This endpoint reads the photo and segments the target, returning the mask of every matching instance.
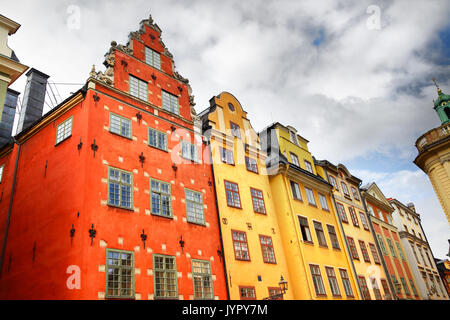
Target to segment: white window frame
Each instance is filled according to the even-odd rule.
[[[129,77],[129,94],[135,97],[145,101],[148,101],[148,84],[147,82],[136,77],[130,74]],[[135,89],[136,91],[133,90]]]
[[[55,145],[57,145],[61,143],[72,136],[73,120],[73,116],[71,116],[57,126],[56,135]]]
[[[145,62],[149,65],[159,70],[161,70],[161,58],[160,53],[150,48],[146,47],[145,48]]]

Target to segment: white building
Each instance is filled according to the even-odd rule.
[[[414,276],[416,280],[421,298],[427,300],[448,300],[449,298],[438,272],[431,250],[421,224],[420,216],[415,210],[415,206],[411,203],[405,205],[396,199],[387,199],[395,210],[392,215],[393,219],[393,224],[398,228],[401,241]]]

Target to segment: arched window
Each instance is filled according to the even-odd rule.
[[[450,119],[450,107],[448,106],[444,108],[444,111],[448,119]]]

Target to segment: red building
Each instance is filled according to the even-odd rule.
[[[382,283],[386,293],[388,284],[396,299],[420,299],[417,284],[413,275],[400,240],[398,230],[393,224],[392,216],[393,208],[375,183],[372,183],[367,186],[361,188],[370,221],[376,238],[376,243],[382,255],[385,272],[390,276],[389,283]]]
[[[173,58],[160,38],[161,31],[151,18],[142,21],[140,31],[131,32],[126,46],[113,43],[105,58],[106,72],[97,72],[93,69],[85,86],[15,137],[15,142],[0,149],[0,165],[3,169],[0,184],[0,227],[2,248],[0,286],[0,299],[228,299],[218,224],[213,181],[208,152],[199,133],[194,126],[195,114],[189,83],[175,71]]]

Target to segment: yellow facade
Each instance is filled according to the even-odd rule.
[[[363,201],[359,191],[359,187],[361,180],[351,175],[347,168],[341,164],[336,166],[326,161],[319,161],[315,164],[325,170],[328,181],[334,186],[333,193],[337,210],[339,205],[343,217],[338,213],[345,238],[347,242],[347,246],[355,244],[356,255],[352,259],[355,272],[359,282],[365,282],[367,289],[366,294],[360,293],[363,299],[389,300],[393,298],[388,285],[389,281],[382,263],[382,256],[376,245],[375,237],[370,226],[370,222],[364,207]],[[360,286],[360,291],[364,290],[364,286]]]
[[[295,299],[304,300],[337,299],[360,299],[353,273],[351,263],[338,222],[334,205],[331,196],[332,186],[323,179],[324,172],[322,168],[315,167],[313,158],[307,147],[308,141],[297,134],[294,128],[275,123],[260,133],[261,143],[269,158],[267,162],[271,188],[275,199],[275,206],[283,244],[288,260],[288,267],[292,282],[291,288]]]
[[[238,100],[231,93],[224,92],[210,100],[212,106],[198,115],[203,122],[204,135],[208,138],[212,157],[215,188],[216,192],[228,285],[231,300],[248,299],[256,299],[261,300],[279,292],[275,291],[269,292],[270,288],[278,288],[281,277],[288,282],[288,289],[283,299],[293,299],[293,293],[291,289],[292,281],[289,275],[275,212],[274,199],[266,172],[265,162],[266,156],[261,150],[257,133],[253,129]],[[257,167],[251,166],[256,172],[247,169],[246,157],[254,160]],[[252,196],[252,190],[257,192],[256,197]],[[245,234],[245,239],[236,237]],[[234,185],[237,189],[233,190]]]

